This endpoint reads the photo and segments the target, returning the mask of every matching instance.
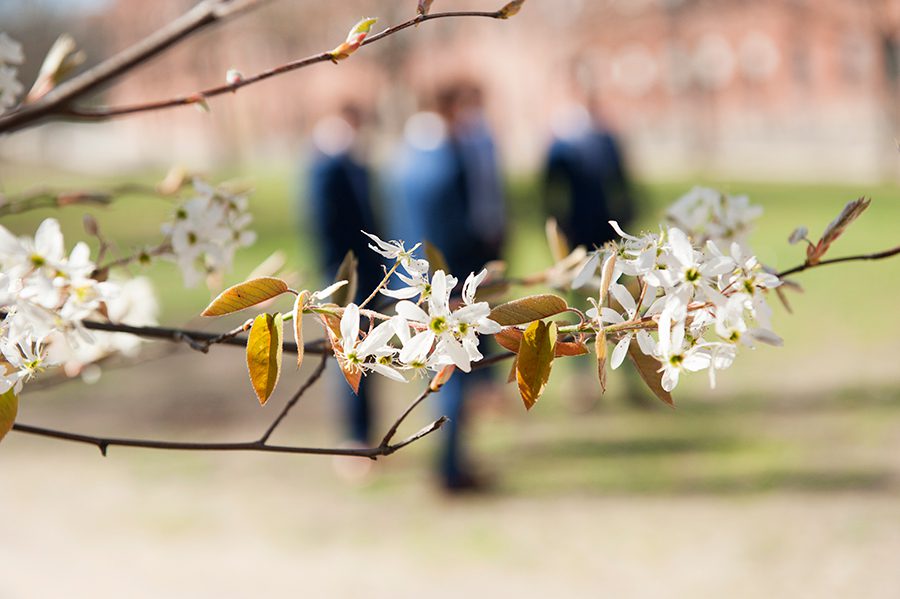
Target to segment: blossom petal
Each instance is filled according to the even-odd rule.
[[[340,327],[343,346],[346,352],[355,345],[359,335],[359,323],[360,319],[358,305],[351,303],[345,309],[340,322]]]
[[[622,285],[618,283],[614,283],[609,286],[609,291],[613,296],[626,311],[632,318],[637,308],[634,299],[629,291]]]
[[[400,361],[406,364],[410,364],[414,362],[424,362],[426,357],[432,346],[435,338],[434,332],[428,331],[423,331],[414,336],[403,347],[399,355]]]
[[[360,358],[367,356],[382,348],[397,333],[391,321],[385,321],[374,328],[359,345],[357,349],[357,353]]]
[[[430,321],[429,315],[417,305],[409,301],[399,301],[395,308],[397,314],[412,322],[427,323]]]
[[[628,348],[632,338],[632,334],[627,334],[617,343],[611,355],[610,362],[610,366],[612,369],[616,369],[622,364],[627,353]]]

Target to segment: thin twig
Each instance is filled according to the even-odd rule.
[[[416,399],[411,402],[404,411],[393,424],[387,432],[380,443],[379,447],[388,447],[400,426],[405,420],[433,391],[430,384],[429,384]]]
[[[237,336],[247,328],[247,322],[225,333],[214,333],[192,330],[152,326],[134,326],[118,323],[85,320],[81,323],[87,329],[107,332],[131,334],[144,338],[165,340],[186,343],[190,348],[203,353],[207,353],[212,345],[220,344],[225,345],[246,346],[246,339]],[[318,340],[304,344],[304,352],[312,354],[321,354],[324,350],[324,340]],[[283,351],[287,353],[297,353],[297,345],[293,342],[285,341]]]
[[[330,62],[334,59],[330,52],[322,52],[307,57],[286,63],[250,76],[246,76],[233,83],[215,86],[190,94],[167,99],[122,106],[113,106],[90,108],[69,108],[59,112],[64,116],[82,120],[103,120],[127,115],[201,103],[210,98],[233,92],[239,89],[273,77],[320,63]],[[436,13],[418,17],[387,29],[364,40],[363,46],[370,44],[425,21],[448,18],[466,17],[501,18],[500,11],[489,12],[477,11],[452,12]],[[0,132],[4,122],[0,119]]]
[[[379,283],[372,292],[359,306],[360,310],[363,308],[375,298],[380,290],[387,285],[391,277],[396,271],[401,262],[398,259],[391,268],[392,269],[386,271],[384,278]]]
[[[75,100],[82,98],[115,80],[199,31],[239,13],[261,5],[266,0],[204,0],[176,19],[130,47],[116,54],[94,67],[64,82],[35,102],[24,106],[0,118],[0,133],[9,132],[23,128],[43,118],[59,114]]]
[[[258,441],[222,443],[180,442],[102,437],[62,431],[19,423],[14,424],[12,430],[22,433],[96,446],[105,457],[109,447],[115,446],[149,449],[188,451],[244,451],[253,452],[362,457],[373,459],[391,454],[411,443],[439,429],[447,419],[441,419],[403,442],[385,447],[360,448],[333,448],[286,446],[265,444]]]
[[[292,397],[287,403],[259,440],[261,443],[265,444],[280,424],[288,414],[299,401],[306,391],[320,378],[324,371],[327,364],[328,353],[323,352],[320,362],[316,369]]]
[[[900,254],[900,246],[884,251],[870,254],[856,255],[820,261],[814,264],[806,263],[775,274],[777,277],[781,278],[817,267],[826,265],[854,261],[864,261],[885,259]]]
[[[42,185],[16,194],[0,194],[0,216],[5,216],[43,208],[62,208],[75,205],[94,205],[107,206],[120,197],[131,195],[146,196],[160,196],[159,192],[155,187],[133,183],[127,183],[104,189],[82,190],[60,189]]]
[[[290,411],[308,389],[320,379],[327,362],[325,355],[319,366],[273,421],[261,438],[255,441],[214,443],[194,442],[176,442],[146,439],[132,439],[95,436],[17,423],[13,425],[13,430],[18,432],[73,442],[95,445],[105,457],[109,447],[116,446],[151,449],[190,451],[250,451],[259,452],[366,457],[372,459],[389,455],[438,430],[448,421],[447,417],[442,417],[401,442],[394,444],[389,443],[399,427],[411,413],[432,391],[430,386],[400,415],[377,447],[357,449],[351,448],[325,448],[270,445],[267,441]]]

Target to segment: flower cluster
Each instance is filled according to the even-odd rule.
[[[703,243],[710,240],[720,245],[728,245],[732,242],[737,242],[746,248],[747,236],[754,222],[762,213],[762,207],[750,204],[748,196],[731,196],[711,188],[695,187],[671,205],[666,213],[668,221],[686,233],[697,243]]]
[[[501,326],[489,318],[491,310],[487,302],[476,302],[477,289],[487,275],[487,270],[469,275],[463,285],[459,301],[450,299],[459,281],[439,269],[429,278],[429,264],[426,260],[413,258],[413,253],[418,245],[408,251],[400,241],[385,242],[373,235],[366,233],[374,242],[371,248],[382,256],[396,261],[407,272],[396,274],[407,287],[397,290],[380,290],[390,297],[401,299],[396,305],[396,314],[376,326],[360,340],[360,308],[352,303],[344,309],[340,324],[340,337],[334,351],[346,372],[376,372],[394,380],[404,381],[413,376],[452,365],[468,373],[472,364],[484,358],[479,349],[479,335],[499,333]],[[418,303],[408,301],[418,295]]]
[[[15,65],[21,65],[25,59],[21,44],[9,36],[4,32],[0,32],[0,114],[17,104],[17,99],[25,89],[22,84],[17,78],[18,73]]]
[[[236,249],[254,244],[256,237],[255,233],[247,228],[253,219],[248,210],[248,199],[246,194],[237,194],[220,187],[213,187],[196,177],[192,182],[196,195],[179,206],[170,222],[164,224],[161,229],[170,244],[172,257],[181,270],[185,286],[193,287],[210,273],[228,271],[231,267]]]
[[[662,387],[669,392],[676,386],[681,372],[709,370],[710,385],[715,386],[715,372],[730,366],[734,359],[738,344],[752,346],[756,341],[780,346],[782,340],[771,330],[770,311],[765,298],[767,291],[779,285],[781,279],[764,271],[755,257],[747,254],[737,240],[731,244],[727,255],[711,239],[699,244],[678,227],[670,227],[658,233],[646,233],[638,237],[624,233],[614,221],[612,225],[621,236],[615,251],[607,253],[607,260],[614,260],[608,291],[620,308],[597,307],[587,312],[599,328],[607,328],[618,341],[610,359],[610,366],[615,369],[622,363],[633,338],[637,338],[640,351],[661,361]],[[623,274],[635,278],[633,287],[638,290],[640,301],[619,281]],[[656,340],[641,324],[656,328]]]
[[[94,278],[96,267],[90,256],[90,248],[83,242],[78,243],[67,255],[59,223],[54,219],[47,219],[41,223],[33,237],[16,237],[0,225],[0,309],[2,316],[0,323],[0,351],[3,357],[3,368],[0,372],[0,393],[12,388],[18,393],[25,382],[49,366],[68,360],[65,347],[71,348],[67,352],[80,351],[97,339],[82,326],[82,320],[101,313],[111,314],[122,291],[122,285]]]

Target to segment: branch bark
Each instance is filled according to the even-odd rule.
[[[443,416],[404,440],[394,444],[390,442],[399,427],[416,407],[432,392],[429,387],[400,415],[391,427],[381,443],[376,447],[364,448],[332,448],[270,445],[268,440],[280,424],[300,399],[321,377],[327,362],[327,355],[323,355],[322,360],[316,370],[298,390],[258,440],[245,442],[206,443],[202,442],[177,442],[147,439],[133,439],[95,436],[18,423],[14,424],[12,430],[22,433],[96,446],[103,456],[107,456],[108,448],[114,446],[150,449],[188,451],[241,451],[359,457],[374,459],[389,455],[438,430],[449,420]]]
[[[112,106],[80,109],[57,105],[53,107],[58,115],[77,120],[97,121],[134,114],[154,111],[204,102],[206,99],[233,92],[239,89],[273,77],[320,63],[331,62],[333,58],[330,52],[322,52],[281,65],[244,78],[234,83],[216,86],[190,94],[167,99],[117,107]],[[475,17],[501,19],[501,11],[486,12],[480,11],[457,11],[431,14],[414,18],[369,37],[363,42],[362,46],[373,43],[420,23],[438,19],[466,17]],[[7,128],[6,119],[0,118],[0,132],[19,128],[16,123]],[[10,114],[10,119],[19,112]]]
[[[81,74],[61,84],[38,100],[0,118],[0,133],[11,132],[28,126],[44,118],[60,113],[73,102],[116,80],[141,64],[153,58],[199,31],[242,12],[260,5],[267,0],[204,0],[180,17],[140,41]]]
[[[885,259],[896,255],[900,255],[900,246],[877,253],[848,256],[834,259],[822,260],[814,264],[805,263],[778,273],[775,275],[781,278],[802,272],[814,268],[827,265],[855,261],[865,261]]]

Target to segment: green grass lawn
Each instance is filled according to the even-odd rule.
[[[900,295],[900,259],[886,261],[831,266],[796,276],[806,293],[791,296],[795,314],[789,316],[781,306],[775,306],[777,331],[787,340],[785,349],[762,348],[742,359],[725,380],[736,381],[737,386],[726,391],[778,388],[782,378],[786,384],[817,377],[821,368],[826,382],[833,373],[856,372],[863,379],[897,361],[899,324],[896,314],[897,299]],[[836,185],[703,181],[733,194],[746,193],[765,210],[751,241],[763,263],[782,269],[802,262],[804,247],[787,245],[786,238],[797,225],[807,225],[815,237],[850,199],[865,195],[874,199],[870,210],[832,247],[831,256],[877,251],[900,244],[900,188],[896,185]],[[238,282],[275,250],[286,253],[289,268],[300,274],[300,285],[314,288],[321,284],[316,268],[315,250],[301,208],[295,205],[295,177],[287,171],[260,171],[248,179],[255,188],[252,205],[259,242],[240,253],[226,283]],[[70,207],[61,211],[41,210],[4,218],[1,223],[17,233],[32,233],[41,219],[54,214],[61,219],[69,245],[82,236],[81,214],[92,213],[122,253],[159,240],[159,224],[171,211],[171,201],[148,197],[130,197],[103,208]],[[512,218],[507,256],[512,275],[526,275],[550,263],[541,217],[532,207],[539,204],[534,183],[527,179],[517,179],[508,186]],[[210,299],[210,291],[203,289],[184,290],[175,265],[163,262],[150,267],[132,269],[153,278],[163,307],[163,322],[180,326],[194,318]],[[641,209],[639,228],[654,228],[666,206],[692,186],[692,181],[645,182],[640,185]],[[84,185],[84,179],[62,176],[50,181],[28,173],[21,173],[6,185],[12,191],[26,188],[35,180],[58,185]],[[690,393],[705,393],[703,380]],[[146,176],[143,181],[151,184],[155,177]],[[790,372],[788,363],[800,370]]]

